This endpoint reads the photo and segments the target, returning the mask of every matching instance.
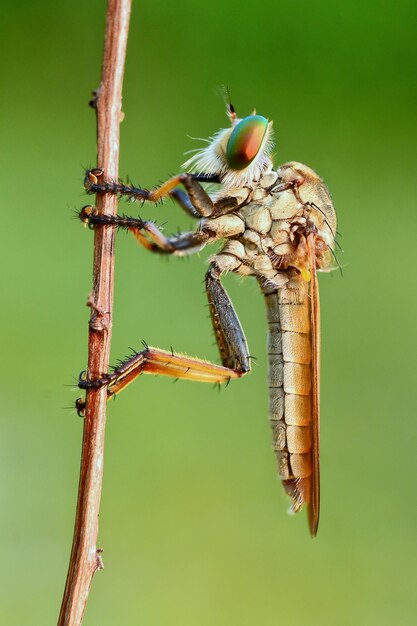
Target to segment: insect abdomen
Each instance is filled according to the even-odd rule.
[[[301,278],[292,289],[285,288],[266,295],[268,323],[269,401],[269,415],[278,467],[278,473],[286,491],[292,498],[292,507],[296,512],[304,503],[309,501],[310,487],[310,477],[312,473],[311,448],[311,352],[310,329],[310,304],[307,284]]]

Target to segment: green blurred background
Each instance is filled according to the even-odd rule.
[[[211,626],[417,625],[416,589],[417,507],[416,319],[417,315],[415,242],[416,222],[416,0],[358,2],[266,0],[261,4],[231,1],[134,2],[125,76],[120,173],[149,186],[178,171],[185,151],[199,145],[187,136],[206,137],[228,122],[216,88],[227,83],[239,115],[247,115],[253,107],[276,122],[276,162],[298,159],[317,169],[328,183],[338,210],[344,272],[322,276],[322,519],[317,540],[310,539],[304,514],[287,516],[288,503],[276,478],[267,417],[264,307],[255,281],[225,278],[258,362],[251,376],[218,393],[209,386],[143,376],[109,407],[99,544],[104,547],[105,570],[95,577],[84,621],[85,625]],[[106,2],[3,2],[1,22],[1,157],[3,212],[2,266],[3,274],[2,338],[1,537],[0,609],[4,625],[55,624],[64,586],[71,543],[83,422],[70,410],[78,391],[69,387],[86,363],[88,309],[84,305],[91,286],[92,234],[73,219],[73,211],[88,202],[82,190],[83,165],[95,165],[95,117],[87,102],[99,79]],[[117,239],[113,361],[145,339],[151,344],[217,360],[202,282],[210,251],[190,260],[165,260],[148,254],[122,233]],[[167,223],[166,230],[189,229],[191,220],[169,201],[164,207],[142,209],[140,214]],[[139,214],[138,205],[121,206],[121,211]]]

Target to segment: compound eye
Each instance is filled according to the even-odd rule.
[[[268,125],[268,121],[265,117],[258,115],[252,115],[243,119],[235,126],[227,144],[226,153],[226,157],[229,165],[232,169],[241,170],[247,167],[254,159],[257,155],[261,147]]]

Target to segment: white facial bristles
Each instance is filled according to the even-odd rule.
[[[237,119],[231,128],[220,130],[211,138],[208,146],[199,151],[184,163],[182,167],[188,171],[192,171],[212,175],[217,174],[225,187],[230,188],[238,188],[247,186],[251,187],[253,183],[259,180],[263,172],[272,165],[270,156],[274,147],[272,121],[268,123],[261,145],[257,154],[250,164],[245,168],[240,170],[232,169],[229,164],[226,157],[227,145],[234,128],[234,126],[241,120]]]

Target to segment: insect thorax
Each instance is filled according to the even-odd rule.
[[[216,218],[208,218],[201,224],[216,232],[218,238],[226,238],[227,242],[216,256],[216,262],[223,271],[232,271],[241,275],[255,275],[277,289],[288,283],[289,275],[297,273],[307,277],[310,266],[306,242],[306,236],[310,228],[317,232],[317,266],[322,269],[331,263],[329,248],[333,246],[333,229],[335,225],[334,211],[328,191],[324,183],[313,170],[301,164],[290,163],[282,166],[276,170],[268,168],[258,181],[244,187],[222,190],[221,195],[232,195],[238,199],[239,209]],[[301,171],[306,180],[298,187],[282,190],[282,184],[291,176],[299,175]]]

